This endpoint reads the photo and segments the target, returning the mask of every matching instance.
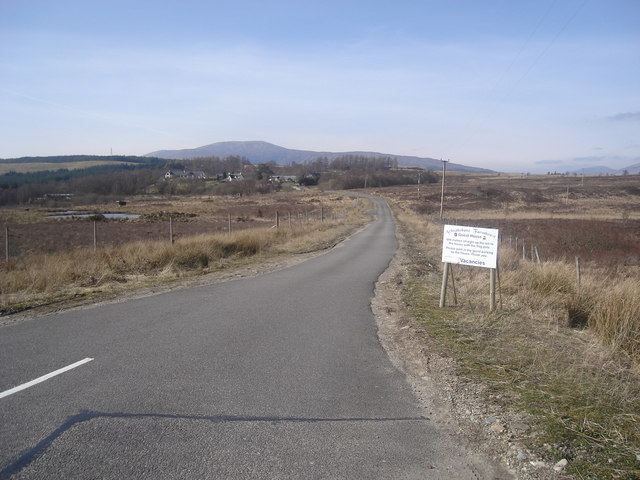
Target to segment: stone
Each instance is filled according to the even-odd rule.
[[[493,416],[490,416],[486,418],[484,422],[486,425],[490,425],[495,423],[497,422],[497,418]]]
[[[567,467],[568,463],[569,462],[565,459],[563,459],[559,461],[553,466],[554,471],[559,473],[563,471]]]
[[[529,430],[530,428],[530,426],[526,424],[522,423],[518,423],[518,424],[513,425],[514,430],[522,432],[525,432]]]
[[[489,427],[489,430],[493,432],[499,433],[503,433],[504,432],[506,428],[503,424],[499,423],[495,423]]]

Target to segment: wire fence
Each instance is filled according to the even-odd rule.
[[[271,214],[258,217],[251,217],[230,213],[220,218],[205,220],[196,220],[170,216],[166,219],[160,221],[92,219],[77,218],[31,223],[13,223],[4,225],[4,258],[5,262],[32,254],[53,253],[80,248],[97,248],[103,246],[113,246],[136,241],[175,241],[186,237],[205,234],[222,234],[255,228],[291,228],[311,223],[337,219],[342,216],[323,207],[312,210],[276,211]]]

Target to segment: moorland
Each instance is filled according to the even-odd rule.
[[[189,168],[221,170],[208,172],[214,180],[163,179],[166,168],[187,168],[180,164],[97,172],[91,176],[49,177],[39,183],[22,180],[4,189],[0,221],[5,227],[5,260],[1,266],[0,303],[3,314],[50,305],[103,297],[149,285],[175,283],[270,260],[330,248],[367,222],[367,198],[350,195],[350,190],[385,197],[396,216],[404,268],[397,278],[410,328],[418,340],[454,362],[456,375],[475,385],[483,402],[527,416],[527,430],[493,432],[525,445],[531,453],[552,463],[564,459],[569,463],[565,472],[579,478],[638,478],[640,474],[640,180],[640,176],[521,175],[452,173],[447,174],[441,219],[441,175],[437,172],[398,168],[385,158],[378,162],[352,157],[297,166],[253,165],[239,158],[194,161]],[[440,258],[443,226],[447,223],[500,229],[498,310],[489,313],[487,271],[455,265],[452,278],[455,286],[444,310],[438,307],[442,269]],[[238,182],[221,182],[215,173],[243,171],[246,179]],[[296,175],[297,181],[272,182],[273,175]],[[482,422],[482,416],[469,415],[460,422]],[[108,218],[113,213],[135,216],[131,218]],[[52,218],[73,211],[76,217]]]
[[[403,245],[405,271],[398,278],[411,329],[422,344],[438,349],[442,356],[455,361],[457,375],[467,383],[463,391],[473,391],[483,405],[494,405],[494,413],[513,409],[524,415],[526,428],[520,430],[499,422],[485,426],[486,415],[478,415],[473,406],[463,409],[459,419],[463,429],[489,430],[509,442],[512,459],[523,459],[533,478],[538,478],[530,461],[541,457],[552,465],[566,459],[568,467],[561,473],[578,478],[640,478],[640,249],[640,176],[516,175],[476,175],[452,174],[447,177],[442,219],[440,215],[441,186],[437,185],[398,187],[374,190],[393,205]],[[454,265],[455,297],[450,292],[445,309],[440,308],[442,228],[444,223],[500,229],[502,242],[499,251],[499,309],[489,313],[489,277],[486,269]],[[515,447],[520,443],[529,447],[527,454]],[[451,403],[464,403],[455,397]],[[576,258],[581,271],[578,278]]]

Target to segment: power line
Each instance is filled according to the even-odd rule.
[[[583,1],[569,18],[563,25],[561,28],[547,45],[540,53],[525,72],[515,83],[512,88],[512,91],[516,89],[520,83],[524,80],[534,68],[540,60],[549,50],[555,43],[560,36],[566,29],[569,25],[575,18],[587,2],[589,0],[583,0]]]

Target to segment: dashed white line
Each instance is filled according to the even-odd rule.
[[[37,384],[45,381],[53,377],[61,374],[84,364],[89,362],[93,360],[93,358],[86,358],[84,359],[62,368],[54,371],[43,376],[37,378],[33,380],[10,389],[0,393],[0,398],[3,398],[18,392],[26,389]]]

